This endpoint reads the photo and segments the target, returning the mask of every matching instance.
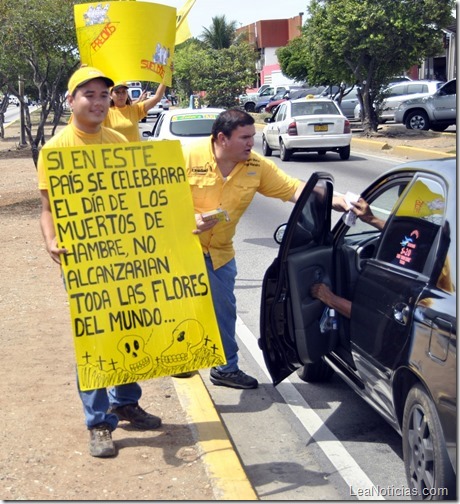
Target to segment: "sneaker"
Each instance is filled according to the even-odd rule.
[[[221,386],[225,386],[233,388],[244,389],[254,389],[258,387],[258,383],[256,379],[244,373],[243,371],[239,370],[235,372],[223,372],[213,367],[210,372],[210,380],[213,384]]]
[[[90,440],[89,447],[90,455],[94,457],[99,457],[103,458],[108,457],[113,457],[116,453],[116,449],[112,439],[111,430],[109,424],[105,423],[101,423],[90,429]]]
[[[161,426],[161,418],[146,412],[137,403],[116,407],[111,407],[108,412],[115,414],[120,421],[128,421],[134,427],[140,430],[150,430],[158,428]]]

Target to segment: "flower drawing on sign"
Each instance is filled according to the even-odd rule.
[[[157,63],[162,65],[166,65],[169,57],[170,56],[170,52],[168,48],[164,46],[163,46],[159,43],[157,43],[155,53],[154,53],[152,58],[154,63]]]
[[[83,15],[85,22],[86,26],[90,26],[98,24],[103,24],[111,21],[108,16],[108,11],[110,6],[108,3],[104,6],[101,4],[97,4],[97,7],[89,6],[88,11]]]

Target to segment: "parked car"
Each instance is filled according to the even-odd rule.
[[[210,136],[213,123],[217,117],[225,109],[215,108],[204,108],[202,109],[177,109],[161,112],[151,131],[144,131],[142,135],[152,141],[163,140],[179,140],[181,145],[185,145],[199,138]]]
[[[403,101],[409,98],[418,98],[432,94],[444,83],[442,81],[432,80],[416,80],[412,81],[406,81],[395,84],[388,87],[385,92],[385,98],[378,108],[379,116],[379,121],[383,123],[394,120],[394,115],[396,110]],[[360,119],[361,109],[359,102],[355,107],[354,116],[355,119]]]
[[[404,75],[400,75],[398,76],[393,76],[389,79],[388,86],[402,82],[408,82],[413,80],[409,77]]]
[[[354,119],[354,111],[357,104],[359,103],[357,93],[358,95],[358,89],[356,86],[352,88],[348,88],[344,91],[344,95],[339,106],[344,115],[349,119]]]
[[[405,124],[407,129],[415,129],[426,130],[431,129],[435,131],[444,131],[447,127],[456,123],[456,78],[445,83],[436,91],[430,95],[420,98],[409,99],[402,102],[395,112],[395,122]]]
[[[296,370],[303,381],[320,383],[328,380],[334,371],[401,435],[405,468],[409,487],[420,499],[456,499],[457,374],[456,309],[457,271],[457,252],[456,159],[448,158],[440,160],[418,161],[401,165],[378,177],[361,195],[370,205],[375,216],[385,223],[380,230],[358,219],[354,226],[347,226],[341,218],[331,231],[331,205],[334,181],[328,173],[313,173],[286,223],[276,232],[280,247],[278,255],[266,272],[263,280],[259,344],[274,385],[278,384]],[[337,315],[334,323],[322,329],[320,323],[326,306],[311,295],[312,284],[324,282],[338,295],[351,301],[351,318]]]
[[[257,103],[260,99],[269,98],[273,96],[277,93],[281,91],[291,90],[296,89],[301,89],[302,86],[298,85],[280,85],[272,87],[272,86],[266,88],[261,92],[256,94],[248,95],[240,95],[239,100],[240,105],[248,112],[255,112],[255,108]]]
[[[147,117],[154,117],[159,115],[160,113],[169,109],[171,105],[171,101],[165,96],[163,96],[157,104],[152,108],[148,110]]]
[[[335,101],[323,98],[304,99],[288,100],[280,104],[272,116],[265,119],[266,124],[262,133],[262,151],[265,156],[271,156],[273,150],[279,150],[281,161],[288,161],[295,152],[309,152],[314,151],[323,156],[328,151],[338,152],[341,159],[346,160],[350,157],[351,132],[350,123],[342,113]]]
[[[287,90],[283,98],[279,100],[273,100],[268,103],[265,107],[265,112],[272,113],[277,106],[284,101],[290,99],[297,99],[305,97],[310,94],[311,94],[317,97],[323,97],[322,91],[323,87],[315,87],[311,88],[303,88],[291,90]]]
[[[289,96],[289,90],[282,90],[272,96],[269,96],[261,98],[256,102],[255,108],[255,112],[258,113],[262,113],[267,111],[266,109],[268,105],[275,101],[280,102],[285,96]]]

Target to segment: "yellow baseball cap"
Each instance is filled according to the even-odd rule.
[[[69,78],[68,87],[69,94],[73,94],[76,89],[86,83],[94,79],[100,78],[104,80],[109,88],[114,85],[113,80],[107,77],[103,72],[96,68],[88,66],[84,66],[75,71],[73,75]]]
[[[117,81],[119,82],[115,82],[115,83],[111,89],[113,90],[122,87],[124,87],[128,89],[129,87],[128,83],[125,81]]]

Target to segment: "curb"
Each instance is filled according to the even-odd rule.
[[[386,142],[382,142],[373,140],[357,138],[352,138],[351,145],[355,147],[377,151],[390,151],[392,153],[401,157],[407,157],[418,160],[427,159],[448,158],[457,156],[455,154],[447,153],[442,151],[438,151],[427,149],[422,149],[417,147],[403,146],[392,146]]]
[[[244,501],[249,500],[259,500],[255,491],[250,483],[239,459],[213,403],[200,374],[197,372],[189,378],[173,378],[172,380],[180,402],[186,414],[188,422],[195,431],[197,442],[216,500]]]

